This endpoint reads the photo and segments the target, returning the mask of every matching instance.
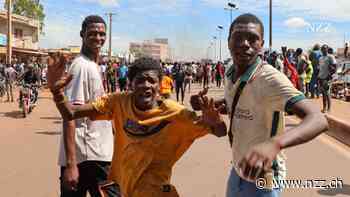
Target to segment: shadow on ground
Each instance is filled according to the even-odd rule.
[[[39,101],[41,99],[46,99],[51,100],[53,98],[51,97],[47,97],[42,96],[38,97]]]
[[[59,117],[40,117],[40,119],[53,120],[61,120],[61,118]]]
[[[341,188],[331,189],[322,190],[318,190],[318,194],[322,195],[323,196],[336,196],[341,194],[344,195],[350,196],[350,185],[344,184]]]
[[[61,135],[61,132],[54,131],[54,132],[45,131],[41,131],[39,132],[35,132],[35,134],[46,135]]]
[[[23,114],[22,111],[18,110],[14,110],[16,111],[6,112],[0,112],[0,114],[6,117],[17,119],[23,118]]]

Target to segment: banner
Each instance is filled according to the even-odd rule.
[[[6,46],[7,44],[7,35],[3,34],[0,34],[0,45]]]

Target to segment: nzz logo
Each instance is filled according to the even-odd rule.
[[[308,24],[307,28],[307,32],[318,33],[330,33],[332,29],[332,25],[329,23],[311,23],[313,24]]]

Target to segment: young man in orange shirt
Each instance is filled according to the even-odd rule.
[[[128,77],[131,83],[132,91],[112,94],[104,96],[89,104],[74,106],[67,102],[63,93],[63,87],[69,83],[71,76],[64,76],[64,56],[60,60],[50,59],[50,65],[48,71],[48,84],[53,95],[57,106],[64,120],[71,120],[83,117],[101,120],[112,120],[115,128],[115,141],[114,152],[110,174],[110,179],[114,181],[120,185],[122,196],[127,197],[177,197],[178,194],[174,186],[170,185],[170,180],[173,166],[181,157],[196,139],[209,133],[213,134],[219,137],[226,135],[226,126],[219,114],[219,109],[215,108],[213,99],[202,96],[201,105],[202,117],[197,115],[176,102],[168,99],[162,100],[157,100],[162,73],[159,62],[150,58],[137,59],[129,69]]]
[[[160,85],[160,93],[161,97],[165,99],[169,99],[170,98],[170,94],[172,93],[174,86],[172,78],[170,77],[170,73],[167,71],[166,75],[162,77],[162,79]]]

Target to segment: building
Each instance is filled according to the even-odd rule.
[[[19,61],[28,57],[45,55],[47,55],[39,50],[39,39],[40,29],[39,31],[40,23],[38,20],[30,19],[30,18],[14,14],[12,14],[12,51],[13,57],[17,58]],[[6,50],[7,40],[7,35],[8,29],[7,20],[8,22],[7,15],[7,11],[0,11],[0,59],[6,58],[7,48]]]
[[[130,43],[130,47],[129,48],[130,52],[135,58],[144,57],[150,57],[163,61],[169,61],[170,59],[170,55],[169,48],[168,39],[160,38],[156,39],[152,40],[154,41],[147,40],[143,42],[139,43],[134,42]]]

